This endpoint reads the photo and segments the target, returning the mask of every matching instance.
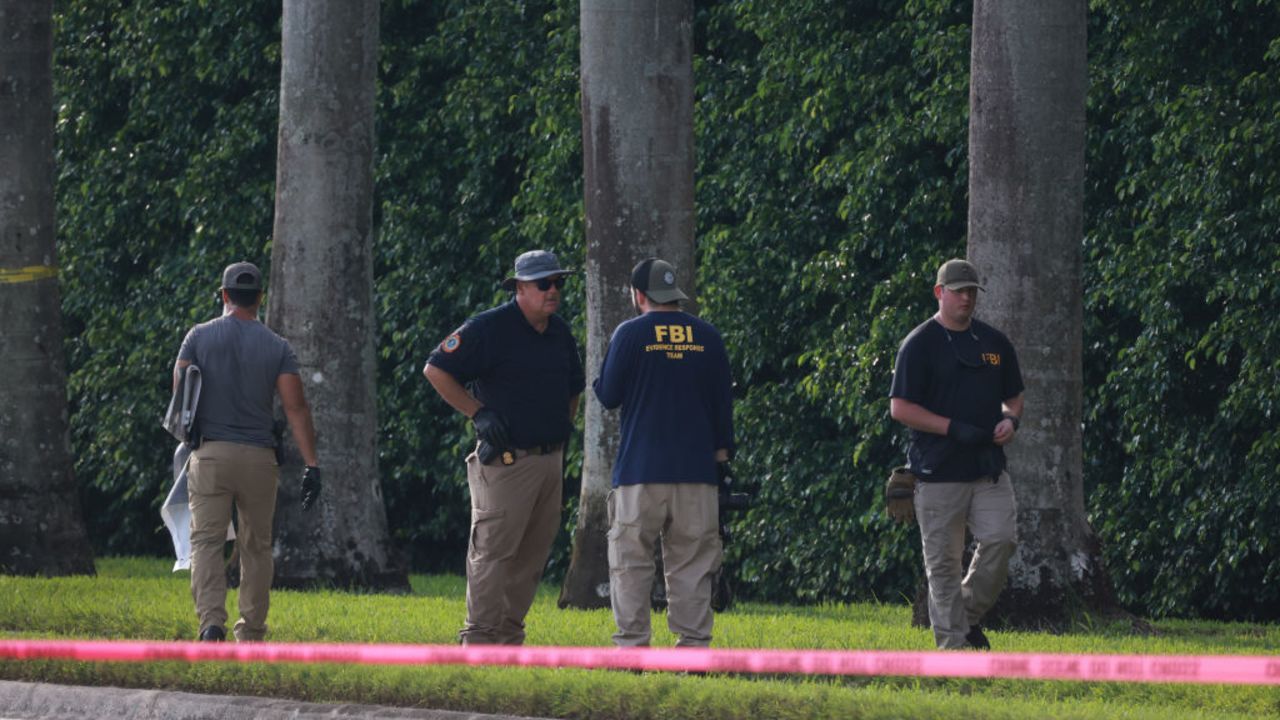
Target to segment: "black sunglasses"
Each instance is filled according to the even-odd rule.
[[[559,276],[554,278],[540,278],[535,281],[536,287],[541,291],[546,292],[553,286],[558,289],[563,289],[566,282],[566,276]]]

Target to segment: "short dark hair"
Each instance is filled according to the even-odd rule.
[[[254,306],[259,302],[262,292],[259,290],[235,289],[224,289],[232,305],[243,308],[250,308]]]

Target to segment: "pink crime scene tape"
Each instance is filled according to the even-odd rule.
[[[782,674],[1004,678],[1056,680],[1280,685],[1280,656],[1248,656],[1100,655],[924,651],[920,652],[740,649],[463,646],[443,645],[151,642],[141,641],[0,640],[0,659],[47,659],[131,662],[168,661],[207,661],[419,665],[485,665]]]

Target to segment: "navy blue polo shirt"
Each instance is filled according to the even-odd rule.
[[[730,367],[721,336],[711,324],[684,312],[650,312],[621,324],[612,335],[594,390],[603,407],[611,409],[621,406],[621,436],[612,478],[613,487],[643,483],[717,483],[715,451],[721,449],[734,450]]]
[[[540,333],[531,326],[514,300],[471,318],[442,342],[429,356],[427,363],[447,372],[464,385],[485,406],[497,411],[508,423],[514,448],[525,448],[566,442],[571,434],[570,400],[581,393],[585,386],[585,377],[576,342],[567,323],[557,315],[551,315],[546,330]]]

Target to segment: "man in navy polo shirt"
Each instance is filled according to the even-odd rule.
[[[563,449],[571,433],[585,379],[577,345],[567,323],[556,314],[568,271],[560,267],[554,253],[530,250],[516,258],[514,274],[502,286],[515,292],[514,300],[470,318],[430,354],[423,374],[448,404],[471,419],[478,437],[476,449],[465,459],[473,509],[467,564],[467,620],[459,636],[463,644],[522,644],[525,638],[524,619],[531,605],[561,519]]]
[[[713,578],[721,563],[722,546],[718,530],[718,479],[728,472],[728,460],[734,448],[730,366],[720,334],[711,324],[680,310],[679,301],[688,299],[676,284],[675,269],[662,259],[650,258],[636,265],[631,277],[632,301],[641,316],[622,323],[614,332],[593,390],[605,409],[621,408],[621,437],[607,504],[611,525],[608,538],[611,602],[618,631],[612,638],[618,646],[641,646],[650,644],[650,591],[654,581],[654,544],[661,534],[668,603],[668,625],[681,646],[708,646],[711,640]]]

